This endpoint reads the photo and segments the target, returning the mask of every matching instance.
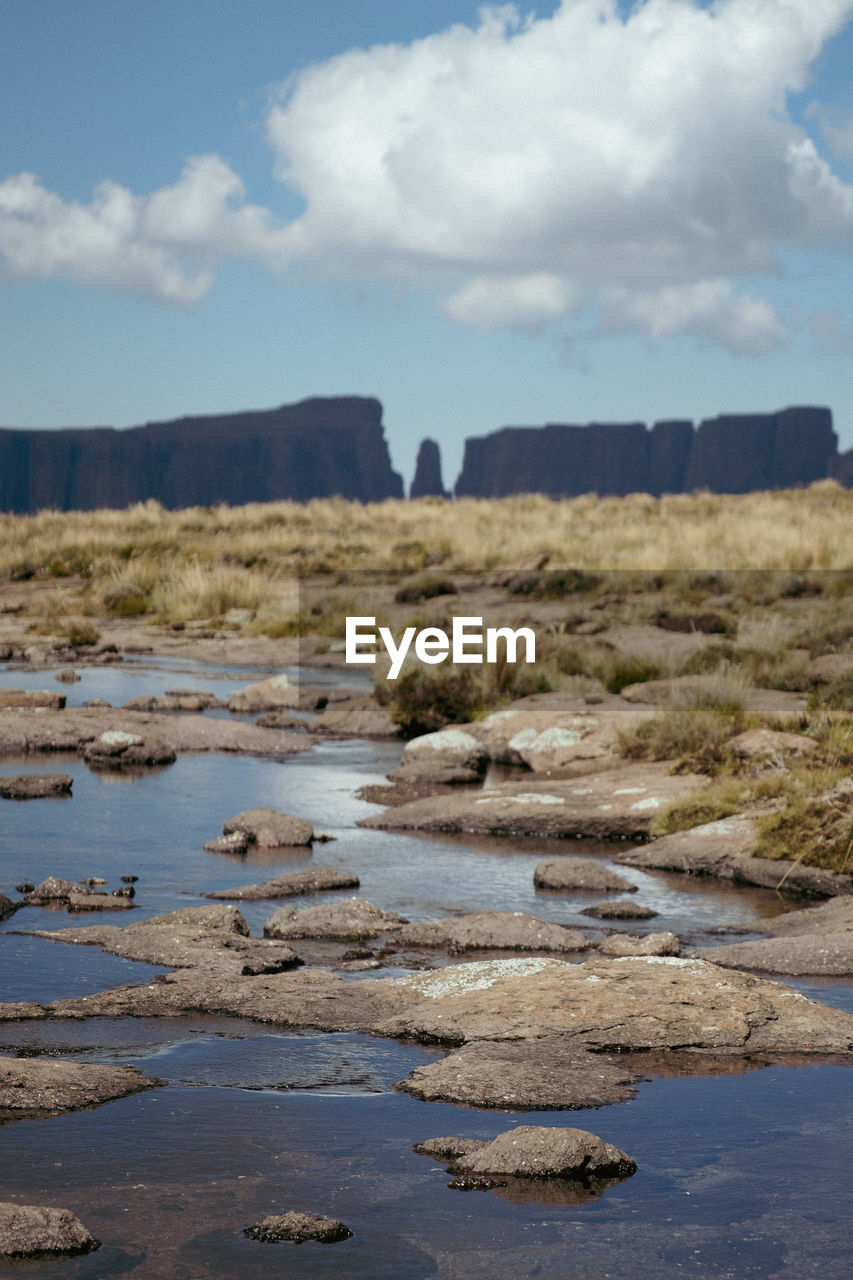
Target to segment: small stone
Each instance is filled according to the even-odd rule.
[[[139,878],[137,875],[122,875],[120,878],[122,882],[128,884],[132,884],[137,882]]]
[[[65,683],[75,683],[81,681],[81,676],[72,668],[64,668],[57,671],[55,678],[58,682]]]
[[[342,1241],[352,1236],[353,1232],[340,1221],[297,1211],[292,1211],[282,1215],[270,1215],[243,1230],[243,1235],[250,1239],[268,1243],[286,1241],[298,1243],[312,1240],[324,1243],[332,1243]]]
[[[205,851],[215,853],[228,853],[241,854],[247,851],[249,843],[249,835],[244,831],[234,831],[227,835],[222,836],[205,843],[203,847]]]
[[[33,883],[27,881],[23,881],[15,886],[17,892],[22,893],[29,893],[33,891],[34,887]]]
[[[669,932],[661,932],[639,937],[623,933],[614,933],[602,942],[598,949],[601,954],[611,956],[680,956],[680,940],[676,934]]]
[[[416,1153],[426,1155],[442,1161],[454,1160],[479,1150],[487,1145],[485,1140],[460,1137],[441,1137],[426,1140],[422,1143],[414,1145],[413,1149]]]
[[[618,901],[601,903],[583,909],[581,914],[600,919],[650,919],[660,914],[650,908],[627,900],[616,900]]]
[[[637,886],[621,875],[608,869],[596,859],[565,855],[544,860],[537,865],[534,871],[534,885],[540,888],[572,890],[636,892]]]

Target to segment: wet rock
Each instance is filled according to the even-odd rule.
[[[120,729],[112,729],[103,733],[92,742],[85,745],[82,750],[83,759],[91,766],[104,768],[145,767],[172,764],[176,758],[176,750],[164,742],[153,738],[144,738]]]
[[[484,911],[441,920],[407,924],[397,931],[394,940],[396,947],[441,947],[453,954],[476,950],[492,949],[567,952],[586,949],[590,945],[588,939],[577,930],[546,922],[521,912]]]
[[[261,883],[243,886],[228,890],[220,890],[201,895],[207,899],[250,901],[298,896],[338,889],[358,888],[360,883],[357,876],[326,866],[315,866],[303,871],[285,873]]]
[[[138,875],[132,874],[127,875],[122,875],[120,878],[123,883],[132,884],[137,882],[139,878]]]
[[[649,907],[627,900],[619,900],[592,905],[582,910],[582,914],[599,919],[636,919],[640,920],[653,918],[659,914]]]
[[[86,892],[82,887],[59,877],[49,876],[30,892],[27,899],[28,905],[41,906],[57,901],[67,900],[73,892]]]
[[[17,908],[16,904],[11,901],[5,894],[0,893],[0,921],[13,913]]]
[[[81,677],[77,671],[72,668],[62,668],[56,673],[55,678],[58,682],[65,683],[75,683],[80,681]]]
[[[752,817],[742,814],[722,819],[654,840],[642,849],[632,849],[615,855],[619,862],[629,866],[675,871],[698,875],[710,875],[740,883],[777,889],[783,885],[791,891],[826,896],[853,892],[853,876],[843,874],[784,860],[768,860],[752,856],[759,835]]]
[[[59,710],[64,708],[66,704],[66,696],[53,691],[38,690],[0,689],[0,708],[44,709]]]
[[[69,895],[67,907],[69,913],[79,913],[91,911],[120,911],[133,908],[134,904],[129,900],[129,896],[122,890],[115,890],[112,895],[97,892],[81,893],[75,892]]]
[[[133,903],[125,899],[117,899],[105,893],[93,892],[89,884],[76,884],[57,877],[49,877],[27,894],[26,905],[31,906],[66,907],[69,912],[80,912],[92,910],[113,911],[129,909],[133,907]]]
[[[311,732],[342,737],[375,738],[399,737],[399,727],[392,719],[388,710],[377,703],[374,698],[367,696],[359,696],[336,702],[329,702],[318,716],[311,723]]]
[[[638,887],[623,876],[605,867],[596,859],[567,855],[547,859],[536,865],[534,872],[534,883],[535,887],[559,890],[579,890],[599,892],[613,891],[626,892],[635,892]]]
[[[485,1108],[542,1110],[596,1107],[620,1102],[635,1095],[631,1085],[639,1078],[631,1070],[598,1054],[593,1054],[570,1035],[538,1037],[521,1041],[475,1041],[464,1045],[444,1058],[416,1069],[395,1087],[425,1101],[441,1101]]]
[[[256,723],[259,727],[274,729],[306,730],[309,726],[305,719],[289,711],[278,710],[265,713],[258,716]]]
[[[339,938],[354,941],[359,941],[378,936],[407,923],[406,917],[387,911],[359,897],[353,897],[340,903],[326,904],[301,909],[291,906],[281,907],[264,925],[264,936],[272,938]]]
[[[153,712],[200,712],[213,707],[220,707],[226,704],[209,691],[170,691],[163,695],[137,695],[123,703],[123,710]]]
[[[310,845],[314,837],[314,830],[312,824],[304,819],[268,808],[261,807],[242,812],[223,823],[223,834],[227,836],[236,832],[244,833],[250,842],[264,848],[273,848]]]
[[[762,922],[762,931],[780,937],[785,936],[809,934],[819,934],[853,931],[853,896],[844,896],[830,899],[818,905],[787,912],[772,919]]]
[[[248,833],[242,830],[238,830],[206,842],[203,847],[206,852],[216,853],[242,854],[247,851],[250,842]]]
[[[157,1082],[133,1067],[77,1062],[59,1061],[44,1057],[30,1058],[0,1057],[0,1121],[28,1117],[38,1114],[55,1114],[87,1107],[153,1087]]]
[[[553,1128],[537,1126],[519,1126],[498,1137],[478,1150],[458,1158],[453,1169],[469,1175],[507,1175],[529,1178],[553,1178],[628,1177],[636,1171],[636,1163],[627,1153],[587,1131],[571,1128]]]
[[[0,1255],[5,1257],[36,1258],[82,1255],[99,1248],[100,1244],[70,1210],[45,1206],[25,1205],[14,1202],[0,1202]]]
[[[376,829],[443,831],[517,836],[527,835],[608,839],[641,839],[647,836],[653,818],[662,808],[708,784],[707,778],[691,775],[669,776],[666,766],[644,764],[573,779],[507,783],[473,792],[448,793],[413,801],[361,820],[358,825]]]
[[[678,956],[680,952],[680,940],[677,935],[671,932],[661,932],[639,937],[623,933],[612,934],[598,946],[599,954],[610,956]]]
[[[15,886],[17,892],[26,894],[32,892],[35,886],[32,882],[24,881]]]
[[[244,1229],[243,1235],[251,1239],[268,1243],[287,1241],[299,1243],[311,1240],[327,1243],[339,1242],[352,1236],[352,1231],[339,1221],[299,1211],[292,1211],[282,1215],[271,1215]]]
[[[289,682],[287,675],[278,674],[248,686],[232,694],[227,701],[228,709],[233,713],[248,713],[272,710],[283,707],[293,707],[298,705],[298,689]]]
[[[7,799],[24,799],[41,798],[71,794],[74,779],[69,775],[62,773],[10,775],[0,777],[0,796]]]
[[[426,1155],[442,1161],[450,1161],[462,1156],[473,1153],[487,1145],[485,1140],[461,1137],[440,1137],[426,1140],[422,1143],[415,1144],[413,1149],[416,1153]]]
[[[235,975],[277,972],[296,967],[302,961],[286,944],[260,939],[251,939],[245,919],[236,907],[212,906],[185,908],[124,927],[100,925],[54,931],[37,931],[36,935],[71,944],[100,945],[104,950],[124,958],[177,968],[200,969],[219,976],[220,981]]]

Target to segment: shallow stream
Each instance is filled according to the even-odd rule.
[[[439,1050],[359,1035],[293,1035],[233,1018],[178,1018],[0,1023],[0,1052],[41,1051],[137,1065],[169,1087],[53,1119],[10,1123],[0,1129],[0,1198],[72,1208],[105,1245],[86,1259],[10,1264],[0,1274],[57,1277],[289,1277],[340,1276],[392,1280],[429,1276],[598,1280],[612,1276],[847,1280],[853,1199],[853,1077],[847,1067],[828,1064],[741,1069],[732,1074],[650,1079],[630,1102],[586,1112],[498,1113],[417,1101],[394,1091],[393,1085]],[[0,926],[0,999],[45,1001],[148,979],[161,969],[21,935],[21,930],[139,919],[203,901],[198,895],[323,862],[356,872],[364,898],[416,920],[480,909],[516,909],[594,932],[595,922],[578,913],[599,896],[534,890],[533,865],[565,842],[402,835],[359,829],[355,821],[376,808],[356,798],[358,787],[382,780],[399,759],[399,744],[327,742],[283,762],[222,755],[184,755],[171,767],[130,777],[92,772],[76,755],[3,759],[2,773],[63,770],[75,778],[72,798],[0,803],[0,891],[53,874],[67,879],[137,875],[137,910],[117,918],[23,909]],[[539,1185],[524,1199],[494,1191],[449,1191],[444,1167],[412,1152],[412,1144],[441,1134],[492,1137],[518,1123],[583,1126],[629,1151],[640,1167],[633,1177],[591,1200]],[[660,913],[644,930],[673,929],[689,946],[717,942],[723,925],[748,938],[763,918],[795,905],[776,893],[630,869],[639,901]],[[106,696],[112,703],[172,688],[236,688],[260,674],[159,661],[145,666],[82,669],[72,700]],[[203,852],[225,818],[259,804],[305,816],[335,840],[307,852],[262,851],[239,857]],[[341,1218],[355,1234],[341,1245],[264,1245],[242,1239],[242,1226],[293,1207]],[[813,979],[792,984],[821,1000],[853,1011],[853,980]],[[6,686],[52,688],[52,673],[6,671],[0,677]],[[242,904],[254,935],[278,904]],[[574,842],[571,849],[611,862],[613,847]]]

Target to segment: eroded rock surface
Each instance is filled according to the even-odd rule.
[[[522,912],[506,912],[484,911],[476,913],[434,921],[406,924],[394,934],[394,945],[404,947],[439,947],[447,950],[452,954],[475,950],[493,949],[564,952],[583,950],[590,946],[589,941],[580,931],[544,921]]]
[[[22,1258],[44,1258],[87,1254],[101,1245],[70,1210],[45,1206],[20,1204],[16,1202],[0,1202],[0,1256]]]
[[[680,940],[676,934],[668,931],[659,933],[652,933],[642,937],[621,933],[612,934],[598,946],[598,954],[609,956],[678,956],[680,952]]]
[[[360,897],[353,897],[342,902],[326,904],[301,909],[291,906],[281,907],[264,925],[264,936],[270,938],[332,938],[357,941],[376,937],[407,923],[406,918],[396,913],[388,912]]]
[[[641,839],[647,836],[653,817],[667,805],[690,794],[707,783],[707,778],[691,775],[670,776],[663,765],[640,764],[581,778],[504,784],[475,791],[437,795],[404,804],[361,820],[358,825],[378,829],[468,832],[486,834],[570,837],[583,836],[598,839]]]
[[[399,737],[399,727],[392,719],[387,709],[381,706],[371,696],[354,696],[345,700],[329,702],[310,724],[311,732],[340,737],[374,738]]]
[[[636,1171],[636,1163],[627,1153],[586,1130],[523,1125],[502,1134],[486,1145],[456,1159],[455,1169],[473,1175],[506,1174],[524,1178],[625,1177]]]
[[[53,1060],[44,1057],[22,1058],[2,1056],[0,1060],[0,1121],[64,1112],[88,1107],[150,1088],[159,1083],[133,1067]]]
[[[250,901],[300,896],[337,889],[358,888],[359,880],[357,876],[326,866],[315,866],[306,870],[281,874],[261,883],[241,886],[232,889],[214,891],[201,896],[211,899],[224,900]]]
[[[698,875],[711,875],[736,882],[771,888],[785,887],[791,891],[826,896],[853,892],[853,876],[843,874],[784,860],[769,860],[752,856],[759,835],[752,817],[741,813],[654,840],[644,847],[628,850],[615,855],[620,863],[638,868],[676,871]]]

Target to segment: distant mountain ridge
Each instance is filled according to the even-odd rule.
[[[169,508],[339,496],[365,502],[403,497],[403,479],[393,470],[382,423],[382,405],[375,397],[315,397],[274,409],[181,418],[120,430],[104,427],[45,430],[0,429],[0,510],[23,513],[52,508],[62,510],[122,507],[152,498]],[[685,419],[657,421],[649,430],[643,422],[504,427],[487,435],[466,439],[462,469],[455,486],[455,496],[498,497],[531,491],[558,496],[680,493],[704,489],[725,494],[803,485],[831,475],[853,486],[853,451],[839,456],[829,408],[797,405],[769,414],[720,415],[696,425]],[[410,497],[444,494],[439,447],[433,440],[422,442]]]

